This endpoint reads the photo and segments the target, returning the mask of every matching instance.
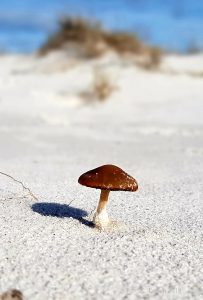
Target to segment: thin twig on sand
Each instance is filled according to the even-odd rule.
[[[28,191],[29,195],[35,199],[36,200],[38,200],[38,198],[34,195],[30,189],[23,184],[24,183],[16,179],[12,176],[3,172],[0,171],[0,175],[1,174],[7,177],[20,184],[22,184],[20,185],[24,188],[23,189]]]

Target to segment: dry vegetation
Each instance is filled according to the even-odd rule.
[[[112,83],[109,77],[103,72],[100,69],[96,68],[94,72],[94,78],[92,87],[92,91],[93,97],[97,98],[99,101],[103,101],[107,99],[113,92],[115,90],[115,86]]]
[[[147,69],[154,68],[158,66],[161,58],[161,49],[144,45],[135,35],[129,33],[121,32],[109,32],[102,29],[99,24],[92,23],[88,21],[78,18],[67,18],[62,19],[59,23],[59,27],[58,31],[48,38],[48,40],[42,46],[39,50],[39,54],[42,55],[49,53],[51,51],[61,49],[72,49],[74,53],[78,53],[86,58],[94,58],[100,56],[105,53],[109,50],[112,50],[121,55],[127,55],[127,54],[146,58],[144,60],[140,60],[139,64]]]
[[[92,82],[90,86],[87,90],[80,93],[80,97],[81,97],[88,102],[97,101],[103,102],[104,101],[109,98],[112,94],[117,88],[118,87],[113,84],[112,79],[107,73],[103,71],[101,67],[95,67],[93,71],[93,78]]]

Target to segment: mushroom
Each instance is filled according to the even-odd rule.
[[[89,171],[83,174],[79,177],[78,182],[82,185],[93,188],[100,189],[101,191],[100,198],[93,218],[93,222],[96,226],[100,228],[105,227],[109,224],[110,221],[107,212],[106,207],[108,200],[108,198],[110,191],[129,191],[133,192],[138,189],[138,185],[136,180],[125,172],[120,168],[114,165],[107,164],[109,165],[104,165]]]
[[[23,293],[22,295],[21,291],[14,289],[12,290],[10,290],[6,292],[1,295],[0,296],[0,300],[22,300],[23,298]]]

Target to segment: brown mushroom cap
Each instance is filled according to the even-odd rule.
[[[138,189],[138,185],[135,179],[129,175],[120,168],[116,166],[112,165],[104,165],[89,171],[83,174],[79,177],[78,182],[82,185],[89,187],[103,190],[120,191],[135,191]]]

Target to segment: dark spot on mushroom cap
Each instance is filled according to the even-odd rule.
[[[79,177],[78,182],[82,185],[93,188],[105,190],[118,191],[135,191],[138,189],[138,185],[136,180],[131,176],[129,175],[120,168],[114,165],[104,165],[89,171],[83,174]]]

